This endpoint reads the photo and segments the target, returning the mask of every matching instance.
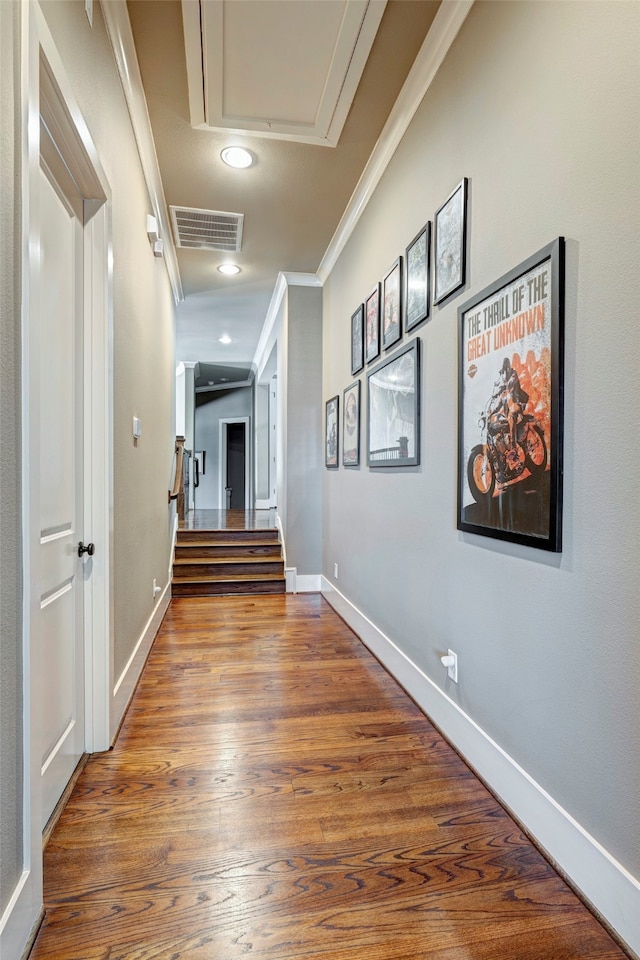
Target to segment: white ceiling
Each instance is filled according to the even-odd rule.
[[[316,273],[440,5],[438,0],[254,0],[127,0],[129,16],[166,205],[244,214],[242,249],[232,256],[243,271],[236,277],[222,277],[216,266],[232,257],[210,250],[173,249],[184,300],[177,305],[177,359],[195,362],[244,363],[253,359],[279,273]],[[221,163],[220,150],[233,143],[248,146],[258,161],[249,170],[232,170]],[[224,333],[233,339],[226,347],[218,342]]]

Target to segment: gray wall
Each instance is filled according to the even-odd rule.
[[[256,466],[255,470],[256,484],[256,499],[269,500],[269,383],[265,384],[257,384],[255,394],[255,450]]]
[[[290,285],[287,296],[286,459],[286,496],[285,525],[287,566],[296,567],[298,575],[316,575],[320,572],[322,560],[322,485],[323,481],[322,460],[323,411],[322,400],[322,289]]]
[[[470,257],[468,285],[417,332],[423,341],[422,466],[410,472],[324,471],[324,575],[332,581],[333,563],[339,562],[339,590],[438,684],[445,685],[438,655],[450,645],[459,655],[460,683],[447,688],[448,695],[630,872],[640,877],[640,848],[637,843],[640,803],[639,640],[640,508],[634,455],[640,402],[634,379],[640,366],[638,241],[639,201],[639,5],[630,3],[477,3],[472,10],[326,285],[324,301],[324,400],[341,391],[351,382],[348,321],[351,312],[464,175],[470,178]],[[564,549],[560,556],[457,532],[455,524],[457,409],[457,306],[559,235],[567,236]]]
[[[99,3],[93,5],[93,29],[89,25],[82,3],[71,0],[48,0],[42,8],[81,110],[95,142],[113,194],[113,339],[114,517],[115,679],[119,679],[154,609],[152,580],[163,586],[167,583],[171,540],[171,513],[167,508],[167,491],[171,484],[175,436],[173,428],[175,402],[174,306],[164,261],[153,257],[146,234],[146,215],[152,211],[125,100]],[[132,439],[132,416],[142,419],[142,437],[137,444]]]
[[[22,871],[22,767],[21,763],[22,719],[21,609],[20,490],[20,241],[20,192],[20,153],[14,139],[14,125],[19,114],[19,46],[17,41],[19,8],[14,4],[0,3],[0,571],[0,916],[8,902]]]
[[[196,509],[219,509],[219,457],[220,419],[250,417],[249,430],[246,437],[246,454],[251,459],[252,451],[252,386],[196,395],[195,426],[195,449],[199,451],[206,450],[206,473],[201,478],[196,494]],[[214,398],[205,402],[205,398]]]

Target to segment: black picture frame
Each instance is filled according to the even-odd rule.
[[[382,282],[381,318],[382,334],[382,346],[385,351],[398,342],[402,336],[402,257],[398,257],[386,273]]]
[[[363,369],[364,365],[364,304],[361,303],[351,317],[351,374],[355,375]]]
[[[404,329],[407,334],[420,324],[429,318],[430,310],[431,285],[430,268],[431,244],[431,223],[429,220],[416,235],[406,249],[405,255],[404,310]]]
[[[414,338],[411,342],[387,357],[367,374],[367,405],[368,419],[367,442],[367,464],[371,467],[403,467],[420,465],[420,338]]]
[[[348,467],[360,465],[360,409],[361,383],[358,379],[343,391],[343,466]]]
[[[562,236],[533,255],[459,307],[458,458],[457,525],[459,530],[560,553],[562,545],[565,246]]]
[[[365,316],[365,362],[368,364],[377,358],[380,354],[380,317],[381,287],[380,283],[376,283],[374,287],[367,297],[364,304]]]
[[[325,464],[327,468],[338,468],[339,464],[339,396],[336,395],[327,401],[325,407]]]
[[[449,298],[453,293],[464,285],[466,281],[467,211],[468,179],[464,177],[436,212],[434,219],[434,304],[438,304]]]

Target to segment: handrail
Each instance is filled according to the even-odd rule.
[[[177,436],[175,449],[176,463],[174,482],[172,490],[168,490],[168,499],[169,503],[179,497],[184,481],[183,472],[184,450],[185,436]]]

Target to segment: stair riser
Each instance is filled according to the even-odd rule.
[[[249,562],[241,563],[228,562],[209,564],[202,564],[194,563],[174,565],[173,572],[174,580],[187,580],[194,577],[213,576],[229,579],[239,575],[249,575],[278,574],[284,577],[284,566],[282,560],[256,563]]]
[[[196,562],[201,559],[234,558],[241,556],[258,557],[268,557],[281,558],[281,548],[279,543],[258,546],[254,546],[249,543],[245,544],[228,544],[217,546],[200,546],[196,544],[189,545],[177,544],[175,551],[175,559],[190,559]]]
[[[177,543],[182,546],[189,543],[210,542],[218,541],[244,543],[251,541],[270,541],[274,543],[279,543],[277,530],[267,530],[261,529],[241,531],[219,530],[204,530],[179,530],[177,534]]]
[[[246,581],[234,583],[225,582],[191,583],[182,583],[174,580],[172,584],[172,598],[189,597],[199,597],[233,595],[285,594],[285,580],[271,581]]]

